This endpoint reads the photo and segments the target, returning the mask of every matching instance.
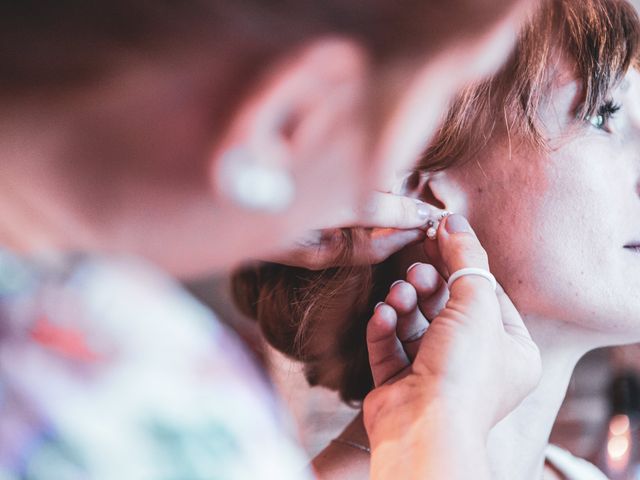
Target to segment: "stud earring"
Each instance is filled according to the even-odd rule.
[[[295,185],[293,177],[286,168],[263,163],[246,147],[237,147],[229,150],[223,154],[220,164],[216,181],[221,192],[237,205],[247,210],[274,213],[284,211],[292,204],[295,194]]]
[[[436,240],[439,226],[440,222],[452,213],[448,211],[446,211],[440,214],[437,221],[430,220],[427,224],[427,229],[426,233],[427,237],[431,240]]]
[[[432,221],[428,221],[427,226],[428,228],[426,233],[427,237],[431,240],[435,240],[437,236],[437,229],[436,222]]]

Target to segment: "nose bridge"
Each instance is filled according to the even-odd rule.
[[[640,72],[634,69],[629,72],[623,85],[626,85],[623,89],[623,102],[624,106],[629,112],[629,116],[630,126],[634,135],[634,139],[640,136]]]
[[[635,178],[634,177],[636,194],[640,197],[640,125],[634,127],[634,138],[632,143],[630,146],[630,150],[629,155],[632,156],[634,168]]]
[[[633,171],[636,194],[640,197],[640,72],[634,69],[627,73],[626,88],[623,88],[623,107],[626,112],[624,120],[626,125],[622,140],[626,148],[626,154],[634,167]]]
[[[640,100],[632,105],[630,117],[630,122],[632,130],[636,135],[640,134]]]
[[[638,109],[639,113],[634,119],[632,126],[630,147],[630,154],[633,158],[635,162],[638,181],[640,184],[640,104]]]
[[[629,147],[634,158],[637,162],[640,172],[640,101],[638,101],[633,103],[630,109],[629,122],[629,130],[627,134],[628,138]]]
[[[633,107],[630,119],[629,131],[624,135],[628,138],[625,139],[627,154],[631,159],[632,165],[634,166],[633,170],[636,193],[640,197],[640,103]]]

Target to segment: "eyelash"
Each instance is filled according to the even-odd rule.
[[[609,122],[621,108],[621,105],[614,103],[611,99],[601,106],[600,106],[596,114],[591,116],[587,118],[587,121],[594,127],[600,130],[610,131],[607,126]]]

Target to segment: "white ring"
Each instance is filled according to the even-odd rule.
[[[486,279],[490,282],[492,286],[494,291],[497,289],[497,282],[493,274],[486,270],[487,269],[469,267],[461,269],[453,273],[449,278],[447,284],[450,290],[453,283],[460,278],[464,276],[471,275],[481,276]]]

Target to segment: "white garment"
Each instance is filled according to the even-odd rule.
[[[608,478],[593,464],[583,459],[576,457],[568,451],[554,445],[549,444],[546,450],[546,461],[569,480],[608,480]]]

